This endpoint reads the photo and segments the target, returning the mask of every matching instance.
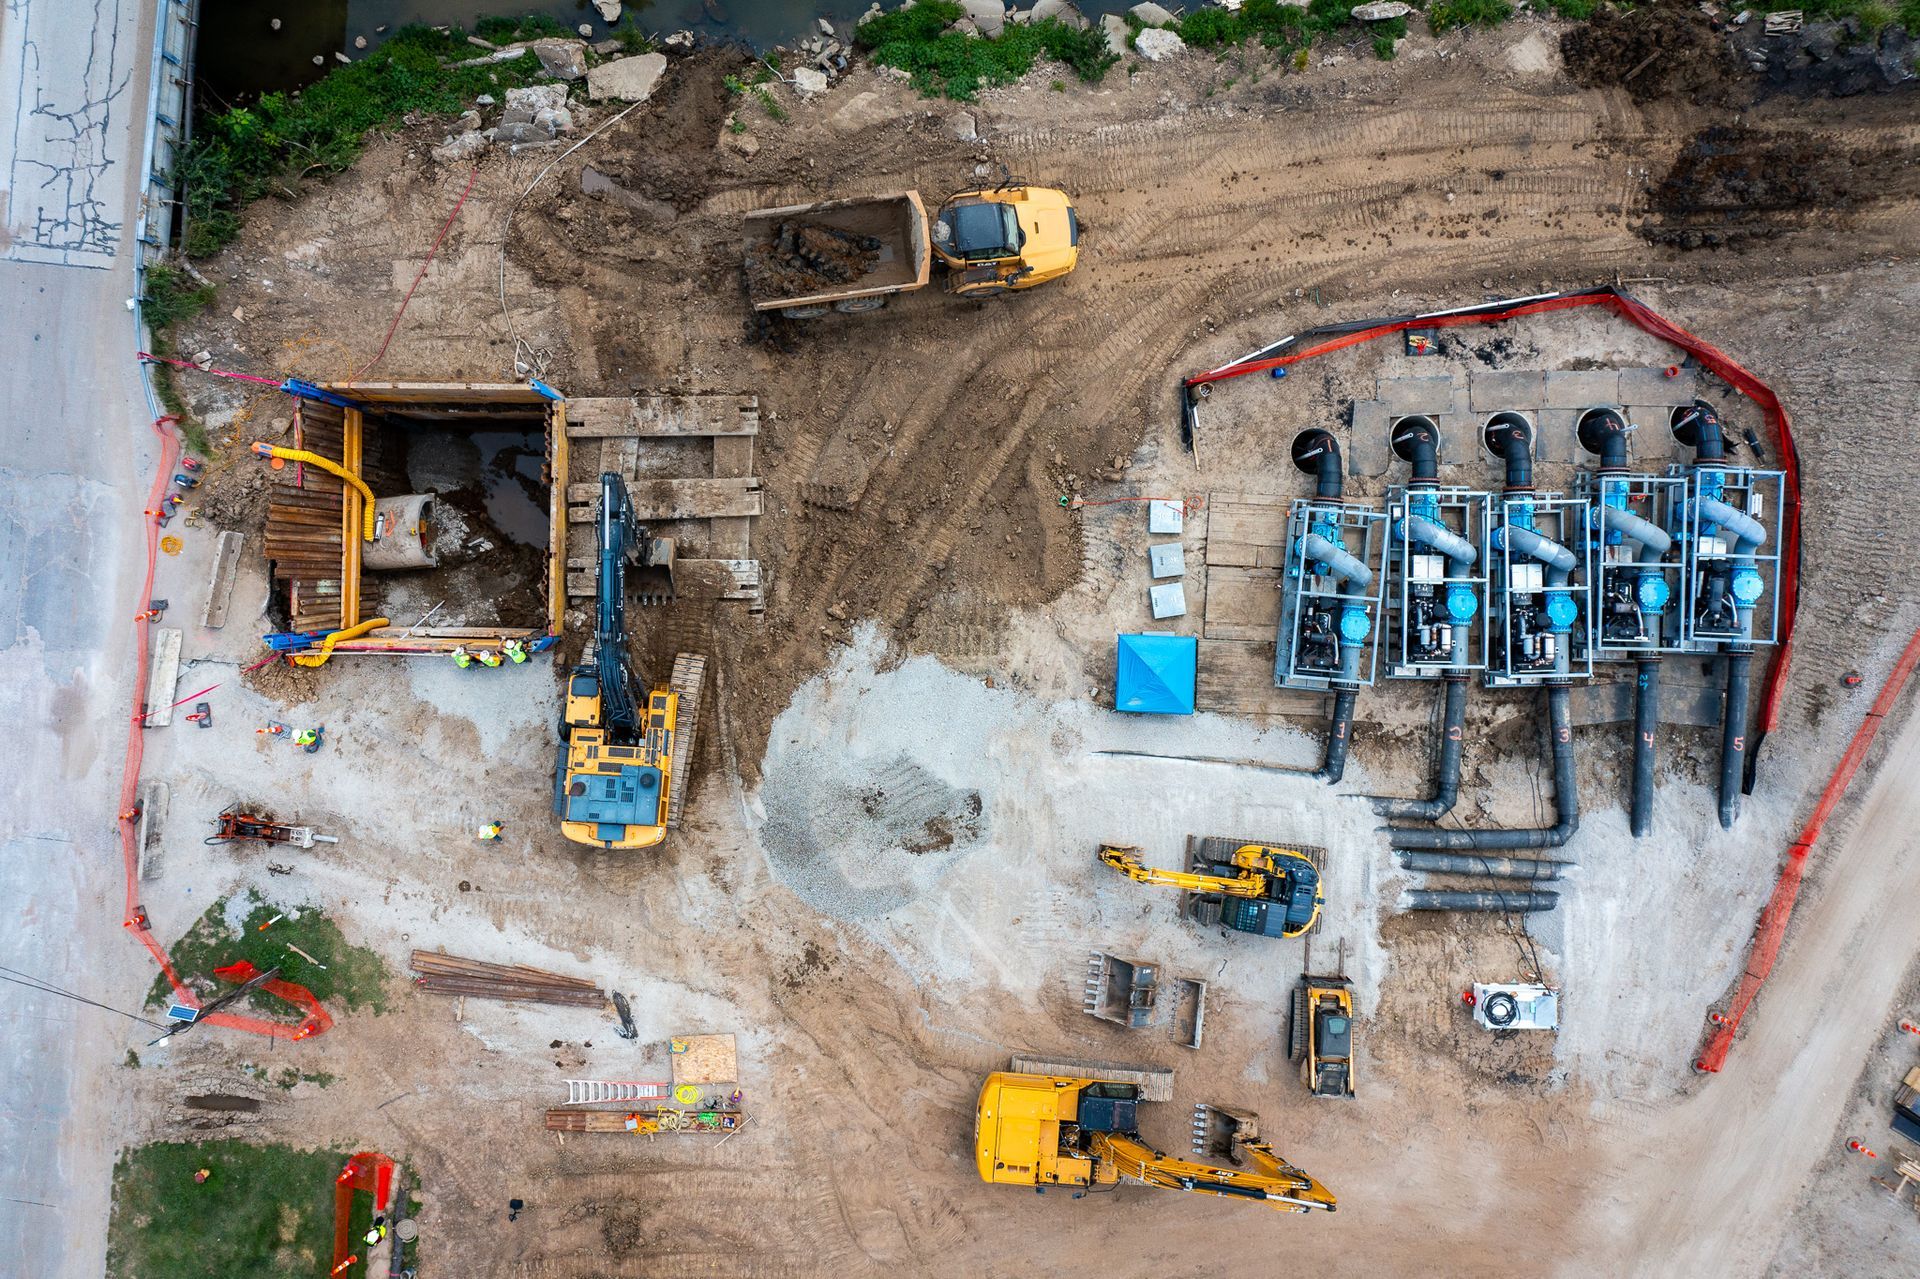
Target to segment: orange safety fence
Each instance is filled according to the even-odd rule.
[[[1916,630],[1854,735],[1804,827],[1788,849],[1785,862],[1774,889],[1756,924],[1745,970],[1726,1011],[1710,1013],[1711,1035],[1694,1065],[1701,1073],[1716,1073],[1722,1068],[1741,1022],[1774,967],[1813,846],[1855,776],[1881,726],[1920,663],[1920,630]]]
[[[134,683],[118,819],[125,887],[123,926],[147,949],[166,977],[177,1002],[189,1007],[200,1008],[200,1001],[175,970],[165,950],[153,936],[147,914],[138,899],[139,826],[138,795],[143,754],[152,621],[147,612],[155,578],[162,502],[181,449],[173,425],[179,419],[170,414],[155,418],[151,426],[160,441],[158,464],[143,514],[145,524],[146,566],[134,623]],[[289,1024],[217,1011],[202,1018],[203,1023],[298,1041],[323,1032],[333,1023],[313,995],[302,986],[275,980],[263,988],[310,1010],[300,1024]]]
[[[352,1155],[336,1179],[333,1263],[329,1275],[339,1275],[360,1258],[350,1253],[354,1242],[349,1234],[353,1195],[362,1189],[371,1195],[374,1215],[388,1215],[392,1212],[396,1165],[391,1158],[377,1152],[361,1151]]]

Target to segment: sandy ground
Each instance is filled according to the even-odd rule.
[[[1920,616],[1898,520],[1916,381],[1894,350],[1920,304],[1912,202],[1898,192],[1784,226],[1754,252],[1687,254],[1637,235],[1648,191],[1714,110],[1574,88],[1559,75],[1550,29],[1520,23],[1499,36],[1410,41],[1398,65],[1351,61],[1256,77],[1198,59],[1058,95],[1042,73],[969,109],[987,140],[959,143],[944,106],[863,71],[779,128],[755,116],[752,157],[727,140],[720,62],[681,63],[660,99],[571,163],[516,215],[505,276],[516,329],[549,378],[576,395],[654,386],[758,393],[768,508],[755,540],[773,582],[765,625],[668,616],[660,632],[707,642],[717,673],[689,825],[659,856],[618,863],[564,846],[546,816],[553,672],[338,663],[294,692],[228,691],[220,731],[173,730],[155,765],[176,780],[175,825],[147,905],[164,936],[236,885],[325,905],[396,967],[418,945],[599,975],[633,996],[640,1046],[588,1012],[448,1004],[399,989],[386,1017],[353,1016],[297,1054],[340,1080],[276,1097],[249,1133],[388,1148],[425,1176],[428,1273],[514,1276],[1032,1274],[1086,1263],[1123,1275],[1260,1275],[1307,1230],[1326,1273],[1756,1274],[1791,1265],[1920,1268],[1920,1239],[1837,1146],[1883,1108],[1915,943],[1891,928],[1914,873],[1911,720],[1888,726],[1881,766],[1831,832],[1780,971],[1723,1077],[1688,1072],[1706,1009],[1729,988],[1785,832],[1835,761],[1872,687]],[[1311,323],[1607,279],[1621,273],[1657,308],[1763,373],[1789,401],[1807,474],[1807,584],[1795,685],[1740,827],[1717,829],[1704,737],[1673,734],[1655,836],[1635,845],[1620,810],[1622,733],[1583,730],[1581,866],[1558,913],[1534,928],[1538,960],[1567,991],[1568,1029],[1550,1042],[1491,1040],[1458,1007],[1462,986],[1533,962],[1505,926],[1393,917],[1399,877],[1358,796],[1423,787],[1428,689],[1369,692],[1347,782],[1097,754],[1141,748],[1311,764],[1313,725],[1205,716],[1168,727],[1100,710],[1113,632],[1144,620],[1138,508],[1061,511],[1062,492],[1301,488],[1284,452],[1297,428],[1326,421],[1373,354],[1329,365],[1325,381],[1244,382],[1213,397],[1198,465],[1174,441],[1176,378]],[[1058,286],[987,309],[917,294],[876,317],[791,332],[743,326],[734,232],[749,207],[912,186],[945,193],[995,162],[1073,191],[1089,226],[1081,270]],[[1307,1223],[1138,1188],[1078,1204],[980,1187],[966,1152],[979,1076],[1024,1049],[1175,1064],[1177,1099],[1147,1118],[1147,1136],[1177,1150],[1193,1100],[1258,1109],[1279,1148],[1337,1190],[1341,1213]],[[465,176],[425,164],[426,130],[377,144],[362,165],[302,203],[261,207],[241,245],[214,264],[224,317],[187,336],[225,362],[338,377],[359,362],[366,314],[389,314]],[[1097,840],[1132,841],[1172,865],[1186,834],[1264,834],[1328,845],[1329,911],[1312,962],[1344,943],[1364,1015],[1358,1101],[1311,1102],[1284,1060],[1284,995],[1306,960],[1301,945],[1205,934],[1178,920],[1174,902],[1093,865]],[[723,1146],[545,1135],[538,1120],[566,1077],[651,1078],[668,1034],[737,1031],[752,1125]],[[514,354],[494,293],[506,208],[551,156],[491,159],[380,372],[436,378],[497,377]],[[1098,946],[1210,982],[1201,1051],[1094,1023],[1077,1006],[1087,951]],[[129,1140],[183,1132],[178,1099],[283,1046],[203,1036],[126,1079]],[[277,875],[257,853],[199,846],[198,827],[232,798],[269,799],[344,837]],[[1487,695],[1467,777],[1496,818],[1532,815],[1528,714]],[[1748,124],[1867,147],[1910,147],[1913,124],[1886,103],[1759,105]],[[1560,323],[1507,334],[1523,368],[1649,359],[1644,343],[1617,325]],[[309,760],[252,738],[266,714],[327,721],[329,750]],[[242,625],[189,635],[190,655],[237,664],[253,650]],[[205,394],[213,423],[242,429],[275,407]],[[581,159],[636,199],[582,194]],[[257,616],[265,591],[254,562],[233,617]],[[474,843],[475,823],[506,817],[503,846]]]

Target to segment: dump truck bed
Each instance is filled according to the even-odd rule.
[[[755,311],[821,305],[914,290],[929,282],[932,257],[924,205],[917,191],[896,194],[763,209],[746,213],[744,223],[746,282]],[[854,278],[840,280],[779,249],[784,228],[819,230],[831,237],[831,246],[847,246],[847,260],[865,266]]]

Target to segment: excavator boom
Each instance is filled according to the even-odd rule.
[[[1303,1213],[1315,1210],[1335,1211],[1337,1201],[1330,1191],[1305,1172],[1284,1162],[1264,1143],[1243,1144],[1239,1149],[1253,1162],[1257,1171],[1243,1171],[1167,1156],[1152,1149],[1133,1135],[1122,1133],[1094,1133],[1089,1148],[1097,1159],[1110,1160],[1120,1177],[1155,1186],[1198,1193],[1259,1200],[1282,1212]]]
[[[1102,845],[1098,859],[1137,882],[1175,887],[1187,892],[1202,893],[1216,893],[1226,896],[1256,899],[1265,895],[1267,884],[1266,876],[1258,871],[1248,870],[1240,876],[1230,877],[1173,871],[1145,866],[1138,856],[1138,848]]]

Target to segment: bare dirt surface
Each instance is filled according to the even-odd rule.
[[[688,826],[655,857],[610,860],[564,846],[547,815],[554,675],[347,663],[233,692],[234,739],[175,733],[153,761],[174,774],[179,843],[146,900],[161,933],[183,929],[218,883],[322,902],[398,969],[412,945],[599,976],[632,995],[642,1041],[624,1045],[599,1015],[407,996],[292,1051],[337,1083],[299,1086],[245,1118],[248,1135],[388,1148],[424,1175],[429,1272],[511,1277],[1037,1274],[1093,1265],[1123,1275],[1261,1276],[1304,1247],[1323,1273],[1763,1273],[1777,1258],[1852,1257],[1848,1236],[1885,1230],[1861,1168],[1828,1157],[1915,944],[1893,927],[1914,870],[1910,721],[1817,865],[1781,973],[1723,1079],[1686,1072],[1706,1008],[1730,986],[1787,828],[1857,723],[1864,697],[1919,618],[1902,509],[1919,388],[1904,350],[1920,300],[1910,186],[1781,225],[1758,252],[1648,244],[1653,193],[1720,108],[1572,85],[1556,66],[1554,28],[1520,23],[1497,35],[1410,40],[1394,65],[1329,57],[1304,75],[1192,59],[1058,94],[1047,70],[970,108],[986,141],[957,142],[941,105],[863,70],[780,125],[753,113],[752,155],[726,130],[728,54],[675,63],[659,98],[558,167],[513,216],[503,275],[517,347],[498,311],[509,210],[554,153],[490,157],[378,376],[496,380],[520,357],[572,395],[697,388],[758,394],[766,510],[754,538],[771,583],[765,623],[648,609],[642,666],[698,643],[714,671]],[[1207,716],[1166,726],[1100,711],[1114,631],[1144,626],[1137,506],[1062,510],[1061,496],[1301,490],[1285,453],[1293,431],[1340,413],[1367,361],[1215,395],[1198,460],[1175,442],[1177,378],[1312,324],[1619,278],[1780,387],[1800,430],[1809,517],[1798,678],[1741,827],[1718,831],[1704,733],[1673,735],[1656,837],[1634,846],[1619,808],[1620,734],[1582,732],[1581,875],[1555,923],[1381,921],[1402,881],[1357,796],[1424,785],[1427,690],[1378,690],[1338,797],[1302,776],[1101,754],[1135,749],[1312,765],[1320,743],[1287,723]],[[998,165],[1073,193],[1086,228],[1079,271],[1055,285],[982,306],[923,290],[874,315],[767,329],[747,323],[738,230],[747,209],[917,187],[937,198]],[[1024,1049],[1178,1065],[1180,1099],[1146,1120],[1148,1138],[1181,1151],[1189,1100],[1257,1108],[1280,1149],[1342,1195],[1341,1213],[1309,1222],[1137,1187],[1082,1202],[982,1188],[967,1152],[979,1076]],[[305,202],[258,206],[242,243],[214,265],[222,316],[186,336],[227,364],[338,378],[364,360],[468,175],[430,167],[426,128],[376,145],[360,166]],[[1192,930],[1172,902],[1091,865],[1096,840],[1137,842],[1171,865],[1184,835],[1253,831],[1336,848],[1314,966],[1342,942],[1362,1000],[1360,1099],[1310,1102],[1279,1047],[1301,947]],[[537,1118],[567,1077],[662,1078],[669,1034],[736,1030],[752,1125],[726,1144],[543,1134]],[[1204,1051],[1131,1037],[1081,1014],[1078,979],[1091,946],[1162,962],[1211,983]],[[257,855],[198,846],[195,825],[266,778],[344,842],[272,877]],[[130,1138],[178,1134],[180,1094],[238,1091],[240,1063],[288,1048],[209,1036],[179,1041],[161,1068],[126,1072]],[[1901,101],[1759,105],[1740,121],[1776,146],[1909,155],[1917,132]],[[1501,821],[1537,812],[1537,734],[1522,700],[1486,698],[1467,777]],[[1569,1029],[1549,1044],[1483,1036],[1457,1002],[1466,981],[1540,966],[1568,988]],[[1503,368],[1651,363],[1656,351],[1620,325],[1492,332],[1445,357]],[[244,730],[288,705],[329,725],[328,751],[288,761]],[[212,428],[251,440],[278,407],[203,392]],[[251,661],[247,636],[203,635],[208,661]],[[1890,1273],[1920,1268],[1920,1243],[1892,1238]],[[498,816],[508,840],[479,846],[472,826]]]

